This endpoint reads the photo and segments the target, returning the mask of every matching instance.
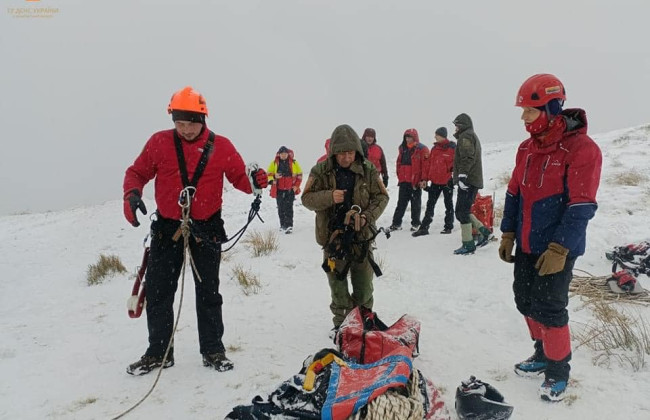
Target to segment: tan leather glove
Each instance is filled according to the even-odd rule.
[[[541,276],[553,274],[563,271],[569,250],[557,243],[552,242],[548,244],[548,248],[539,258],[534,268],[539,269],[538,274]]]
[[[514,257],[512,253],[514,247],[515,233],[513,232],[503,232],[501,238],[501,240],[498,252],[501,260],[508,263],[514,263]]]

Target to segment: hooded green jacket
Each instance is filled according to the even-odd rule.
[[[467,175],[467,183],[479,189],[483,188],[482,154],[481,145],[478,136],[475,134],[472,121],[469,115],[462,113],[455,118],[454,123],[459,129],[454,135],[457,140],[457,146],[455,152],[453,172],[453,176],[454,184],[458,184],[458,175],[463,174]]]
[[[302,204],[308,209],[316,212],[315,234],[317,243],[322,246],[326,245],[332,233],[329,228],[331,220],[334,216],[335,204],[333,200],[333,192],[336,188],[335,170],[336,154],[341,152],[354,150],[356,154],[355,160],[350,167],[351,171],[356,174],[355,185],[352,198],[352,204],[361,207],[361,213],[366,219],[367,223],[361,230],[360,234],[365,240],[373,236],[369,226],[375,227],[376,221],[381,215],[386,207],[389,200],[388,194],[374,165],[364,157],[359,137],[349,125],[341,125],[335,129],[332,135],[327,159],[317,164],[312,168],[303,193],[301,197]]]

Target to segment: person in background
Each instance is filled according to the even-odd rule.
[[[281,231],[287,234],[292,233],[293,227],[293,204],[296,195],[300,194],[300,187],[302,180],[302,171],[300,166],[294,158],[294,151],[282,145],[276,154],[275,158],[270,164],[267,170],[270,185],[272,185],[270,193],[271,197],[276,198]]]
[[[366,128],[361,139],[367,146],[367,153],[366,158],[372,162],[381,176],[384,186],[388,188],[388,182],[389,178],[385,156],[382,148],[377,144],[376,131],[372,128]]]
[[[393,216],[392,223],[389,229],[392,231],[401,230],[402,220],[409,202],[411,205],[411,232],[417,231],[421,223],[421,198],[422,192],[421,188],[424,175],[424,168],[425,162],[429,155],[429,151],[427,147],[419,142],[419,136],[416,129],[412,128],[406,130],[403,136],[403,140],[398,150],[398,155],[396,163],[396,171],[398,179],[399,192],[397,205]]]
[[[312,168],[301,197],[303,205],[316,213],[315,224],[316,241],[324,249],[323,268],[327,274],[331,295],[330,309],[333,315],[332,319],[334,327],[331,333],[332,337],[349,312],[356,306],[362,306],[372,310],[373,304],[373,275],[379,269],[373,259],[374,238],[376,230],[376,222],[384,210],[389,200],[388,194],[378,175],[376,168],[364,158],[358,134],[349,125],[340,125],[332,133],[328,157],[325,161],[318,163]],[[351,295],[348,286],[348,273],[352,289]]]
[[[455,150],[453,174],[454,183],[458,185],[458,190],[455,211],[455,215],[461,226],[461,233],[462,243],[461,247],[455,250],[454,254],[460,255],[473,254],[477,246],[483,246],[492,237],[492,232],[481,223],[470,211],[479,189],[483,189],[482,154],[480,141],[474,130],[472,121],[469,115],[463,113],[454,118],[455,132],[454,136],[457,140],[457,146]],[[477,244],[473,241],[472,226],[480,233]]]
[[[325,150],[325,154],[324,154],[318,158],[317,163],[319,163],[326,160],[328,158],[329,150],[330,143],[331,139],[327,138],[324,144]]]
[[[439,127],[435,132],[435,141],[425,165],[425,174],[422,187],[428,192],[428,196],[424,218],[420,227],[412,236],[417,237],[429,234],[429,227],[432,221],[434,214],[435,206],[441,193],[443,194],[445,209],[444,227],[440,234],[451,234],[453,227],[454,216],[453,199],[453,194],[454,190],[452,177],[453,171],[453,166],[456,143],[447,139],[447,131],[446,127]]]
[[[502,237],[498,255],[503,261],[514,264],[514,299],[518,310],[523,315],[534,345],[534,355],[513,367],[518,375],[533,377],[545,376],[539,392],[541,398],[550,402],[564,399],[570,373],[571,344],[567,310],[569,287],[575,260],[585,252],[587,222],[593,218],[597,209],[596,197],[601,175],[602,155],[598,146],[587,134],[587,118],[584,110],[578,108],[562,110],[566,96],[565,87],[556,76],[549,74],[536,74],[527,79],[521,86],[517,94],[515,105],[522,108],[521,118],[530,137],[521,143],[516,154],[515,165],[507,190],[501,227]]]
[[[155,179],[155,200],[157,207],[151,226],[151,244],[145,277],[146,309],[149,347],[141,358],[127,367],[127,374],[143,375],[160,366],[167,368],[174,365],[173,342],[165,360],[164,356],[172,337],[174,317],[173,304],[185,253],[184,238],[181,232],[182,209],[180,204],[189,205],[189,217],[191,224],[189,247],[195,267],[194,276],[199,347],[204,366],[221,371],[231,370],[235,366],[227,357],[222,339],[224,328],[222,316],[222,297],[219,291],[219,270],[221,255],[221,242],[227,239],[221,214],[224,177],[236,188],[245,193],[253,193],[253,186],[260,189],[267,187],[267,173],[261,168],[247,173],[246,165],[230,140],[209,130],[205,120],[208,114],[207,104],[203,96],[189,86],[173,94],[168,109],[175,128],[154,133],[132,165],[126,171],[123,184],[124,216],[133,227],[139,226],[136,211],[148,214],[141,197],[144,186],[151,180]]]

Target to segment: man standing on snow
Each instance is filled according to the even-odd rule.
[[[146,308],[149,337],[149,347],[141,359],[127,367],[127,373],[141,376],[162,365],[164,356],[172,337],[174,316],[173,303],[184,258],[184,241],[180,229],[182,216],[181,204],[189,205],[191,226],[189,246],[196,270],[194,274],[200,350],[204,365],[220,371],[232,370],[234,364],[226,357],[223,342],[222,297],[219,292],[219,269],[221,254],[221,242],[227,240],[221,213],[224,175],[235,188],[251,194],[252,188],[244,162],[230,140],[210,131],[205,122],[208,111],[204,97],[189,86],[173,94],[168,109],[176,129],[160,131],[152,135],[135,161],[126,171],[124,182],[124,216],[135,228],[141,224],[137,220],[136,209],[147,215],[146,207],[141,199],[143,188],[150,180],[155,179],[155,198],[157,209],[151,227],[151,244],[146,273]],[[262,168],[250,173],[256,188],[266,188],[268,175]],[[163,367],[174,366],[173,343]]]
[[[425,165],[423,185],[424,189],[428,192],[428,198],[424,218],[420,227],[412,236],[417,237],[429,234],[429,228],[434,214],[435,206],[440,195],[442,192],[444,198],[445,210],[444,229],[439,233],[444,234],[451,234],[453,227],[454,213],[453,204],[453,192],[454,190],[452,177],[454,157],[456,143],[447,139],[447,131],[446,127],[440,127],[435,132],[435,141]],[[428,181],[432,183],[428,186],[426,185]]]
[[[293,204],[296,195],[300,193],[300,187],[302,180],[302,171],[300,166],[294,158],[294,152],[283,145],[278,151],[275,158],[270,164],[267,171],[269,179],[269,184],[272,184],[270,194],[272,198],[276,198],[281,231],[287,234],[291,234],[293,227]]]
[[[302,202],[305,207],[316,212],[315,227],[316,241],[324,250],[323,268],[326,272],[331,293],[331,301],[330,308],[333,315],[334,331],[338,328],[350,311],[357,306],[362,306],[372,310],[373,302],[373,271],[377,273],[378,268],[373,259],[372,248],[376,229],[375,224],[387,205],[389,199],[386,189],[380,180],[375,166],[364,158],[360,139],[354,130],[348,125],[340,125],[332,133],[328,157],[325,161],[318,163],[312,168],[302,196]],[[350,273],[353,294],[349,293],[347,277]]]
[[[398,202],[394,213],[390,230],[401,230],[402,220],[409,202],[411,205],[411,232],[417,231],[421,223],[421,197],[422,195],[421,184],[424,174],[423,170],[425,162],[429,155],[429,151],[427,147],[419,142],[419,136],[416,129],[412,128],[406,130],[403,136],[403,141],[399,147],[396,168],[399,189],[398,198]]]
[[[536,350],[531,357],[515,366],[515,372],[520,375],[537,377],[543,374],[545,379],[539,390],[542,400],[557,401],[564,399],[570,371],[571,347],[567,310],[569,285],[572,279],[572,270],[577,257],[584,253],[587,224],[597,210],[596,195],[600,179],[602,156],[599,147],[587,134],[587,119],[583,109],[561,109],[566,98],[564,86],[558,78],[550,74],[537,74],[527,79],[519,89],[515,105],[522,108],[522,119],[531,137],[520,144],[516,157],[516,164],[507,188],[503,217],[501,225],[502,237],[498,255],[503,261],[514,264],[514,295],[517,308],[524,317]],[[516,240],[516,255],[511,256]]]
[[[454,136],[457,140],[457,146],[455,152],[453,168],[453,182],[458,185],[458,192],[455,210],[455,215],[461,226],[462,246],[453,252],[458,255],[473,254],[477,246],[483,245],[490,239],[492,232],[483,225],[470,211],[479,189],[483,189],[482,155],[480,141],[474,130],[472,121],[469,115],[463,113],[454,118],[455,131]],[[472,232],[473,226],[481,235],[477,243],[475,244]]]
[[[376,131],[372,128],[366,128],[362,137],[362,146],[365,142],[367,146],[367,153],[366,157],[370,162],[374,164],[377,170],[381,175],[384,186],[388,188],[388,181],[389,177],[387,167],[385,156],[382,148],[377,144]]]

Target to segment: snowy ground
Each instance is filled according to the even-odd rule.
[[[0,419],[93,419],[115,417],[142,397],[151,385],[155,375],[132,377],[125,373],[126,365],[140,358],[146,347],[146,318],[134,320],[127,317],[125,304],[133,283],[132,274],[117,276],[98,286],[86,286],[85,271],[101,254],[117,254],[132,273],[140,262],[146,227],[134,229],[123,220],[121,201],[53,213],[6,216],[0,219]],[[394,233],[390,239],[379,238],[377,254],[385,275],[375,280],[375,311],[389,324],[406,312],[422,321],[421,354],[415,364],[440,387],[453,418],[454,388],[471,374],[496,386],[515,407],[514,419],[625,419],[650,418],[649,366],[635,372],[629,365],[593,366],[594,352],[585,347],[574,349],[571,392],[576,397],[559,404],[544,403],[536,394],[540,381],[517,378],[511,365],[531,354],[532,346],[524,322],[514,307],[511,289],[512,267],[498,260],[496,242],[480,250],[473,256],[454,256],[451,251],[461,244],[457,223],[453,235],[441,235],[443,206],[440,200],[429,237],[413,238],[407,230]],[[188,283],[175,342],[175,367],[165,370],[154,392],[129,418],[148,419],[223,418],[234,405],[248,403],[257,394],[266,396],[277,384],[298,371],[305,356],[331,344],[327,334],[331,327],[328,289],[313,231],[313,214],[296,202],[294,235],[280,235],[278,252],[256,259],[239,243],[221,269],[226,334],[224,341],[236,366],[233,372],[217,373],[202,366],[198,348],[192,286]],[[638,186],[621,186],[614,176],[633,170],[647,174],[650,125],[595,136],[603,151],[604,163],[597,216],[589,225],[587,253],[575,267],[602,276],[611,269],[603,254],[614,245],[650,238],[650,184],[647,179]],[[483,194],[496,192],[497,206],[501,206],[505,189],[504,175],[512,169],[516,145],[483,142],[486,184]],[[224,216],[229,233],[236,231],[245,220],[252,197],[230,190],[225,197]],[[259,293],[246,297],[229,273],[237,263],[257,274],[263,286]],[[278,230],[275,203],[265,193],[261,214],[266,223],[253,222],[251,230]],[[571,327],[575,329],[593,317],[576,297],[570,304]],[[393,195],[379,225],[388,226],[397,201],[393,176],[389,191]],[[649,308],[631,307],[648,319]],[[649,278],[641,277],[642,285],[650,287]],[[148,209],[154,209],[153,201],[147,200]],[[310,163],[301,162],[308,172]]]

